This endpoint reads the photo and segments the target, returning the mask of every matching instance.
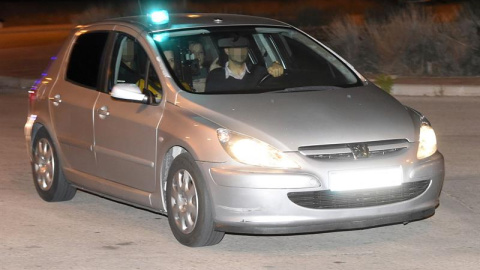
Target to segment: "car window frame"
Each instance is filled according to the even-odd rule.
[[[111,34],[112,31],[108,30],[92,30],[80,34],[80,35],[75,34],[75,38],[72,39],[72,45],[69,51],[68,50],[67,61],[65,67],[65,71],[63,75],[65,81],[70,83],[92,91],[103,92],[104,87],[105,87],[104,83],[105,71],[105,65],[107,62],[108,55],[110,50]],[[95,87],[89,86],[73,80],[68,77],[69,66],[71,59],[72,53],[76,43],[79,37],[90,34],[94,34],[95,33],[103,33],[107,34],[107,38],[103,49],[99,65],[99,70],[97,76],[97,86]]]

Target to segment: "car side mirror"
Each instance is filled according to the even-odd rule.
[[[123,83],[119,84],[115,84],[110,94],[112,98],[129,101],[137,102],[147,104],[149,103],[149,100],[147,96],[143,94],[139,87],[135,84],[132,84]]]

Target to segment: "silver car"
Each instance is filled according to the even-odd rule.
[[[63,201],[73,199],[77,188],[167,215],[172,232],[179,242],[188,246],[205,246],[219,243],[227,232],[247,234],[294,234],[364,228],[408,222],[432,216],[438,204],[444,178],[444,158],[437,148],[435,133],[427,119],[421,113],[403,105],[360,75],[353,67],[323,44],[291,25],[266,18],[219,14],[171,14],[162,11],[146,16],[114,19],[75,28],[43,77],[30,93],[30,108],[25,130],[27,145],[32,164],[34,183],[40,197],[47,201]]]

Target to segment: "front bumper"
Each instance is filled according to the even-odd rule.
[[[293,234],[335,231],[370,228],[378,226],[390,225],[410,222],[430,217],[435,214],[435,208],[429,208],[416,212],[390,215],[374,217],[368,217],[364,218],[333,221],[335,220],[320,222],[305,222],[277,223],[273,224],[254,222],[233,223],[231,222],[216,222],[216,230],[220,231],[247,234],[263,234],[267,235],[284,234]]]
[[[418,195],[410,199],[396,202],[365,207],[316,209],[300,206],[289,199],[288,194],[294,192],[301,192],[324,191],[328,189],[324,175],[307,172],[297,173],[277,171],[263,172],[243,170],[237,170],[213,167],[211,163],[198,163],[201,170],[208,183],[214,207],[216,229],[220,231],[250,234],[288,234],[318,232],[365,228],[398,223],[404,223],[429,217],[433,215],[439,203],[439,198],[444,179],[444,157],[438,152],[424,160],[402,164],[404,175],[404,183],[408,183],[429,180],[428,187]],[[329,169],[322,168],[323,173]]]

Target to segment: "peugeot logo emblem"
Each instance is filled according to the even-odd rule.
[[[367,144],[363,143],[358,143],[354,144],[349,144],[347,145],[350,149],[352,152],[353,156],[355,160],[358,159],[365,158],[369,157],[370,153],[369,149]]]

